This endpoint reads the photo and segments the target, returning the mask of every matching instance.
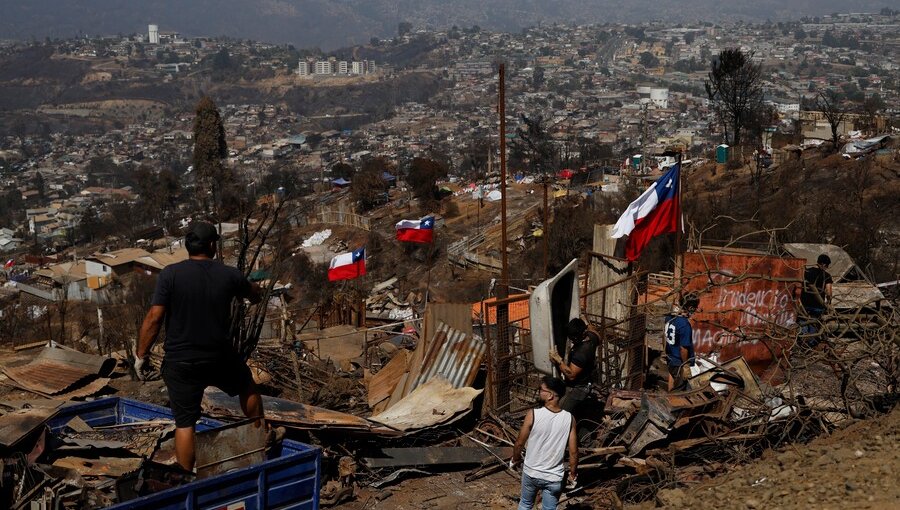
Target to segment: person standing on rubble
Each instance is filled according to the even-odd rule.
[[[594,368],[596,364],[596,351],[599,344],[599,335],[593,330],[580,318],[574,318],[567,325],[567,337],[572,343],[568,364],[565,362],[555,350],[551,350],[550,355],[551,362],[556,364],[564,378],[567,389],[565,395],[560,404],[563,409],[571,413],[575,414],[581,403],[587,399],[591,392]]]
[[[177,462],[186,470],[193,470],[195,461],[194,439],[195,425],[201,414],[201,400],[205,389],[210,386],[217,387],[231,396],[239,395],[242,409],[248,418],[259,418],[256,425],[263,426],[263,402],[248,367],[235,352],[230,339],[231,310],[234,299],[248,299],[255,304],[261,300],[259,288],[247,280],[240,271],[215,260],[217,242],[220,236],[211,223],[195,221],[189,227],[185,238],[188,260],[167,266],[159,275],[150,308],[143,322],[135,355],[135,372],[143,379],[143,369],[163,323],[166,328],[162,372],[175,422],[175,445]]]
[[[665,316],[665,325],[664,329],[665,341],[665,346],[668,374],[668,388],[669,392],[684,383],[683,371],[686,364],[694,365],[695,361],[692,326],[688,318],[697,310],[699,303],[699,297],[693,293],[689,293],[682,297],[680,307],[674,307],[672,313]]]
[[[803,286],[800,290],[800,300],[805,316],[800,322],[802,335],[806,337],[806,346],[811,348],[819,344],[819,326],[821,318],[832,301],[832,294],[833,280],[828,271],[831,261],[830,257],[823,253],[818,256],[816,265],[805,270]]]
[[[565,472],[563,460],[567,446],[569,451],[569,484],[573,486],[576,478],[578,454],[575,419],[572,414],[560,407],[560,400],[565,394],[567,390],[565,383],[560,379],[544,375],[539,391],[542,407],[528,411],[526,415],[515,444],[512,459],[512,466],[522,463],[522,449],[526,448],[522,473],[521,493],[518,510],[532,510],[538,491],[542,496],[542,510],[555,510],[562,491]]]

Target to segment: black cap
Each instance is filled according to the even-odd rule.
[[[542,378],[543,384],[551,391],[557,395],[557,397],[561,398],[565,395],[566,391],[566,385],[561,379],[547,375]]]
[[[826,265],[826,266],[830,265],[831,261],[830,257],[826,254],[823,253],[818,256],[817,260],[817,264]]]
[[[699,307],[700,297],[695,293],[691,292],[684,295],[681,300],[682,308],[686,310],[695,310]]]
[[[567,337],[571,340],[575,341],[579,340],[583,338],[586,330],[587,330],[587,326],[583,320],[579,318],[574,318],[569,321],[566,328],[567,332]]]
[[[186,240],[195,240],[199,243],[204,245],[213,242],[218,241],[220,237],[215,227],[210,223],[202,221],[193,221],[188,227],[186,235]]]

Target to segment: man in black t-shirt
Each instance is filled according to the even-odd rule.
[[[803,286],[800,290],[800,301],[804,313],[800,320],[801,334],[805,336],[806,343],[809,347],[813,347],[819,343],[818,336],[820,320],[826,310],[831,304],[833,279],[827,270],[832,262],[827,254],[820,254],[816,266],[810,267],[805,270]]]
[[[263,410],[262,399],[246,364],[233,349],[230,336],[232,301],[246,298],[255,303],[260,301],[258,288],[247,280],[240,271],[214,260],[219,236],[214,226],[204,222],[192,222],[184,240],[189,259],[167,266],[159,275],[150,308],[143,322],[135,355],[135,369],[139,376],[162,324],[166,325],[165,352],[162,373],[176,425],[175,444],[177,462],[185,469],[192,470],[194,466],[194,427],[201,414],[201,402],[204,391],[208,386],[215,386],[232,396],[239,395],[242,409],[248,418],[260,418],[256,424],[262,425]]]
[[[590,395],[591,384],[596,363],[596,350],[599,344],[599,335],[588,328],[585,322],[579,318],[574,318],[567,325],[567,335],[572,344],[568,364],[563,360],[555,350],[551,350],[550,358],[553,363],[557,365],[565,379],[567,390],[560,404],[561,408],[574,414],[579,405]]]

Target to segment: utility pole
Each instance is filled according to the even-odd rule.
[[[506,161],[506,130],[505,107],[505,63],[500,63],[499,68],[499,82],[498,87],[499,97],[498,106],[500,121],[499,129],[500,165],[501,216],[501,276],[497,291],[497,301],[504,301],[508,296],[509,284],[507,242],[507,212],[506,189],[507,170]],[[500,409],[510,403],[509,373],[509,312],[507,302],[497,305],[497,314],[498,338],[495,357],[496,377],[493,382],[496,393],[495,409]]]

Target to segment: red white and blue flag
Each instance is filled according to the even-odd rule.
[[[15,265],[15,261],[14,259],[10,259],[4,264],[4,268],[8,269],[13,267]]]
[[[627,207],[614,226],[611,238],[620,238],[628,235],[625,247],[627,260],[633,261],[638,259],[642,251],[654,236],[677,231],[680,215],[680,209],[678,188],[679,184],[680,164],[676,164]]]
[[[396,239],[400,241],[419,243],[430,243],[433,241],[434,221],[433,217],[429,216],[418,220],[402,220],[396,224]]]
[[[365,252],[364,248],[360,248],[354,251],[337,255],[331,260],[328,272],[328,277],[329,281],[347,280],[357,278],[366,274],[365,256]]]

